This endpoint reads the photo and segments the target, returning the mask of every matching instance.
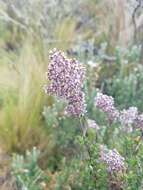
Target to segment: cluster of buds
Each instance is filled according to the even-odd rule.
[[[100,151],[101,157],[101,161],[102,161],[107,164],[107,169],[109,173],[115,173],[113,172],[117,173],[125,170],[125,164],[124,160],[125,160],[118,152],[116,149],[110,150],[107,149],[103,146],[101,146],[101,153]]]
[[[86,108],[84,94],[82,90],[85,74],[85,70],[84,68],[77,60],[73,59],[68,59],[63,52],[55,50],[54,48],[54,50],[50,52],[50,62],[48,68],[47,76],[50,83],[49,85],[45,87],[45,92],[49,94],[54,95],[67,101],[67,106],[65,110],[65,111],[68,115],[77,116],[83,115],[86,111]]]
[[[109,96],[106,95],[101,93],[97,93],[97,96],[95,98],[95,106],[100,109],[104,112],[107,113],[108,117],[109,120],[112,121],[117,120],[118,116],[119,118],[119,113],[117,109],[116,109],[114,105],[114,101],[113,97]]]
[[[88,128],[92,128],[98,130],[99,130],[99,126],[98,125],[94,120],[89,119],[87,120]]]

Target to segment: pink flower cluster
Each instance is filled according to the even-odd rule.
[[[103,111],[103,112],[107,113],[108,117],[110,121],[116,120],[118,118],[119,114],[118,110],[116,109],[114,105],[114,101],[113,97],[109,96],[106,95],[101,93],[97,93],[97,96],[95,98],[95,106]]]
[[[110,150],[106,149],[103,145],[101,148],[101,160],[106,163],[108,168],[107,169],[109,173],[110,171],[110,173],[123,171],[125,169],[125,165],[124,161],[125,159],[120,155],[116,149]]]
[[[114,105],[114,101],[113,97],[106,95],[102,93],[97,93],[97,96],[95,98],[95,106],[100,109],[107,114],[109,121],[116,121],[118,120],[121,124],[123,126],[129,128],[124,128],[125,130],[129,132],[133,131],[133,126],[142,130],[143,130],[143,114],[138,114],[138,110],[137,107],[130,107],[127,109],[123,109],[122,111],[118,111],[115,107]]]
[[[137,107],[131,107],[127,110],[125,110],[121,111],[120,117],[120,121],[122,125],[130,127],[129,129],[128,127],[128,130],[133,131],[133,126],[135,129],[139,129],[143,131],[143,113],[139,114],[138,111]]]
[[[138,113],[138,109],[135,107],[129,107],[129,109],[125,110],[125,108],[122,112],[121,110],[120,117],[120,121],[123,126],[128,126],[133,125],[136,119],[137,119]]]
[[[84,114],[86,112],[86,108],[84,94],[82,90],[85,74],[85,70],[84,68],[77,60],[73,59],[68,59],[63,52],[55,50],[54,48],[54,50],[50,52],[50,62],[48,68],[47,76],[51,83],[47,86],[45,88],[45,92],[58,97],[65,99],[67,102],[67,106],[65,110],[65,111],[68,115],[77,116]]]

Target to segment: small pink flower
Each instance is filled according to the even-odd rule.
[[[123,126],[129,126],[133,125],[138,115],[138,109],[135,107],[129,107],[129,109],[125,110],[125,108],[122,112],[121,110],[120,117],[120,121]]]
[[[119,113],[117,109],[116,109],[114,105],[114,101],[113,97],[109,96],[106,95],[101,93],[97,93],[97,96],[95,98],[95,106],[100,109],[108,115],[108,119],[111,121],[117,120],[118,116],[119,118]]]
[[[94,129],[99,130],[99,126],[97,124],[94,120],[89,119],[87,120],[88,126],[89,128],[93,128]]]
[[[125,162],[124,164],[125,159],[120,155],[116,149],[111,150],[107,149],[103,146],[101,148],[101,161],[105,162],[107,165],[107,169],[109,173],[118,172],[123,171],[125,168]]]

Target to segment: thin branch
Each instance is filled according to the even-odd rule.
[[[136,44],[137,40],[137,29],[136,18],[136,14],[138,10],[141,6],[142,2],[141,1],[143,0],[139,0],[137,5],[134,10],[132,15],[132,19],[134,27],[134,41]]]

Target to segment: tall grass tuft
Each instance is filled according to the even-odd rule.
[[[0,87],[1,85],[0,92],[1,96],[0,105],[0,140],[5,150],[9,152],[14,151],[18,151],[22,152],[28,148],[35,146],[39,146],[41,144],[46,143],[48,139],[45,133],[44,128],[44,122],[42,121],[42,117],[43,105],[45,105],[45,101],[44,94],[42,90],[44,83],[45,76],[44,75],[45,72],[43,59],[38,55],[35,47],[27,40],[20,51],[18,57],[17,55],[13,62],[9,57],[11,63],[0,64],[1,75],[0,76]]]

